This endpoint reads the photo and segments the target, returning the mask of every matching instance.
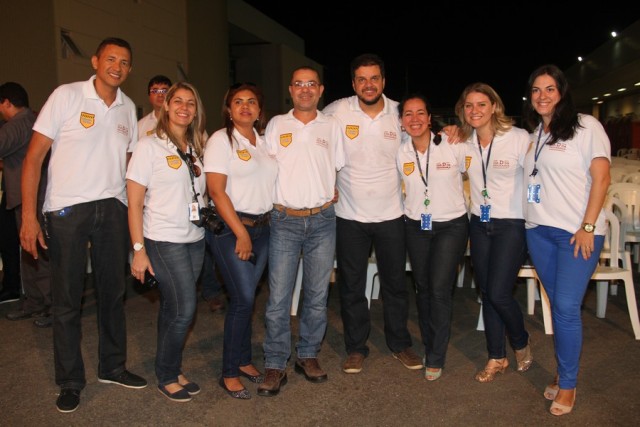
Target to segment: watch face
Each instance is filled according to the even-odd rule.
[[[139,251],[143,248],[143,244],[141,243],[135,243],[133,246],[134,251]]]
[[[591,224],[585,224],[583,227],[583,229],[587,232],[593,232],[595,227]]]

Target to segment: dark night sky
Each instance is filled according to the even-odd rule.
[[[587,55],[609,39],[611,30],[621,31],[640,18],[640,10],[631,11],[617,2],[603,2],[599,8],[586,8],[583,1],[579,9],[549,1],[513,2],[498,7],[495,2],[479,2],[477,6],[464,7],[461,2],[447,2],[452,6],[446,6],[429,1],[396,1],[394,7],[376,7],[373,2],[316,2],[244,0],[306,41],[306,55],[325,67],[325,103],[353,94],[349,73],[349,61],[360,53],[369,52],[380,54],[386,65],[386,94],[396,100],[407,92],[419,91],[427,95],[435,109],[452,108],[465,85],[478,81],[488,83],[498,91],[506,105],[508,115],[520,115],[522,97],[528,76],[539,64],[554,63],[564,70],[576,62],[578,55]],[[575,16],[587,14],[587,18]]]

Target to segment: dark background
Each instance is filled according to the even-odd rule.
[[[577,62],[577,55],[585,56],[610,39],[611,30],[621,31],[640,18],[640,10],[637,6],[625,8],[618,2],[600,1],[601,5],[593,8],[586,7],[584,2],[557,3],[548,1],[497,3],[480,2],[475,6],[464,6],[462,2],[401,1],[387,2],[383,8],[371,2],[313,2],[244,0],[306,41],[306,56],[325,66],[325,104],[341,97],[353,95],[350,78],[349,63],[358,54],[368,52],[380,54],[386,65],[386,95],[398,101],[406,92],[420,91],[429,98],[435,111],[452,109],[465,85],[478,81],[490,84],[502,97],[509,115],[519,116],[528,76],[539,65],[552,62],[564,70]]]

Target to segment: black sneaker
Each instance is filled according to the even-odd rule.
[[[30,311],[26,311],[22,309],[15,311],[7,313],[6,316],[7,320],[15,321],[27,319],[38,318],[49,316],[49,308],[42,309]]]
[[[123,372],[117,375],[110,377],[98,378],[98,381],[102,383],[111,383],[120,385],[129,388],[141,389],[147,387],[147,382],[145,379],[126,370],[123,371]]]
[[[56,405],[59,412],[65,413],[69,413],[74,411],[78,408],[80,399],[80,390],[69,388],[62,388],[58,397],[56,401]]]
[[[51,315],[46,317],[41,317],[34,320],[34,325],[39,328],[47,328],[52,327],[53,320]]]
[[[4,291],[4,290],[0,292],[0,304],[2,304],[17,301],[20,299],[20,295],[18,292]]]

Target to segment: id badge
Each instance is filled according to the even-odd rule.
[[[429,231],[432,230],[432,224],[431,217],[432,219],[432,214],[423,214],[425,213],[421,214],[421,230],[425,231]]]
[[[197,221],[200,219],[199,204],[198,202],[193,202],[188,204],[189,212],[190,212],[189,217],[190,221]]]
[[[484,205],[480,205],[480,222],[484,222],[485,223],[490,222],[490,217],[491,205],[487,204],[482,204]]]
[[[540,203],[540,184],[528,184],[527,201],[529,203]]]

